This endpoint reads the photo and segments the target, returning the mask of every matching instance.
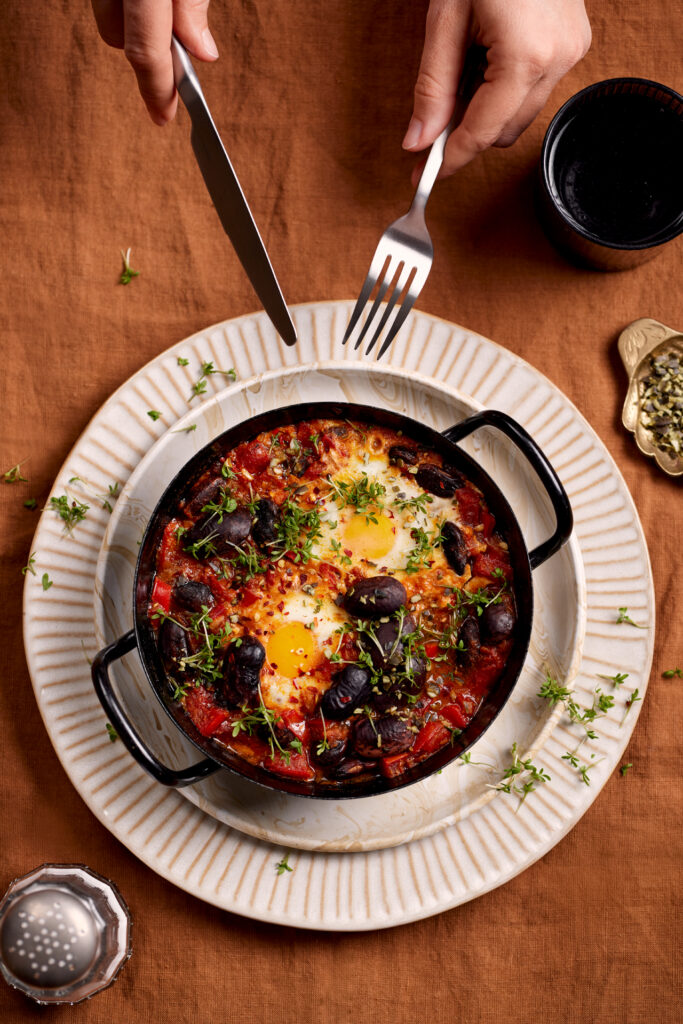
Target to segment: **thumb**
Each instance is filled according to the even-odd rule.
[[[402,144],[404,149],[418,151],[430,145],[447,124],[453,112],[468,39],[469,4],[454,3],[450,0],[432,0],[427,16],[423,53],[414,92],[414,104],[412,117]]]
[[[208,26],[207,13],[209,5],[209,0],[173,0],[173,27],[179,38],[191,54],[202,60],[212,61],[218,58],[218,49]]]

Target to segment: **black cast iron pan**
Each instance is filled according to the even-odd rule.
[[[296,405],[263,413],[227,430],[189,460],[167,487],[148,523],[139,551],[132,597],[134,628],[98,653],[92,665],[93,684],[108,717],[129,752],[152,777],[166,786],[178,787],[195,783],[223,767],[272,790],[316,798],[365,797],[402,788],[438,771],[469,748],[481,736],[504,707],[520,675],[530,641],[533,613],[532,571],[558,551],[571,535],[573,519],[568,497],[549,461],[525,429],[503,412],[487,409],[440,433],[399,413],[352,404],[319,402]],[[357,782],[352,779],[333,784],[306,782],[279,777],[243,760],[215,740],[201,735],[179,704],[172,700],[172,692],[157,647],[154,629],[148,615],[149,595],[154,578],[155,553],[179,499],[188,493],[194,481],[221,455],[263,431],[314,418],[353,420],[390,427],[441,454],[483,492],[488,505],[508,543],[514,578],[517,619],[514,643],[503,673],[468,727],[449,745],[394,780],[379,776]],[[457,442],[481,427],[493,427],[503,432],[529,461],[544,487],[555,511],[556,525],[552,536],[528,553],[516,516],[496,484],[473,458],[457,447]],[[120,702],[109,678],[109,664],[137,648],[148,682],[177,728],[205,755],[204,760],[180,770],[165,766],[143,741]]]

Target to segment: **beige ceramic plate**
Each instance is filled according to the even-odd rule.
[[[553,778],[518,808],[517,798],[501,793],[479,800],[491,775],[472,765],[449,769],[460,788],[450,809],[439,778],[426,817],[410,798],[428,783],[403,790],[406,802],[392,809],[397,822],[376,822],[374,846],[407,838],[416,819],[423,838],[403,845],[354,853],[293,852],[289,859],[294,872],[277,875],[275,866],[285,849],[245,834],[213,816],[225,813],[224,794],[195,794],[213,813],[149,780],[119,744],[108,742],[102,713],[90,683],[88,662],[97,647],[93,621],[98,556],[110,515],[92,498],[88,518],[68,537],[54,515],[42,515],[33,545],[41,572],[48,571],[55,585],[44,594],[39,578],[28,577],[25,593],[25,645],[37,700],[51,739],[69,777],[98,818],[136,855],[175,884],[220,907],[261,919],[314,928],[345,930],[381,928],[435,914],[499,885],[543,855],[578,821],[618,762],[637,717],[638,703],[623,723],[626,699],[636,686],[644,694],[651,661],[654,623],[652,585],[645,542],[631,499],[605,448],[570,402],[541,375],[507,351],[454,325],[414,312],[392,350],[393,366],[404,373],[368,376],[368,386],[391,405],[406,387],[405,375],[416,378],[406,393],[423,395],[427,406],[411,405],[418,416],[443,400],[428,378],[512,414],[532,432],[558,469],[572,500],[586,584],[586,633],[574,687],[581,702],[589,703],[599,672],[631,671],[627,683],[616,695],[618,707],[600,722],[591,787],[583,786],[561,755],[575,742],[570,724],[526,691],[524,710],[516,706],[517,692],[505,711],[536,718],[519,741],[536,743],[535,759]],[[200,363],[212,359],[217,367],[235,366],[241,380],[273,370],[342,359],[345,370],[360,362],[358,354],[340,346],[351,303],[305,305],[293,310],[301,343],[293,350],[282,346],[263,314],[217,325],[162,354],[117,391],[94,418],[60,470],[53,493],[61,495],[74,475],[88,483],[69,488],[76,498],[104,492],[115,479],[124,485],[153,443],[187,411],[187,400]],[[199,414],[197,435],[170,434],[184,460],[201,439],[200,430],[217,433],[223,421],[222,399]],[[297,823],[290,814],[278,822],[267,806],[255,821],[250,806],[228,810],[259,828],[293,836]],[[149,724],[158,750],[169,752],[169,719],[149,701]],[[582,586],[571,550],[563,556],[560,587]],[[132,654],[121,687],[147,701]],[[647,630],[616,625],[616,608],[625,603]],[[130,494],[117,519],[137,516],[141,531],[146,513]],[[108,636],[119,628],[104,604],[101,622]],[[356,847],[364,841],[357,824],[337,829],[335,841],[356,829]],[[309,371],[328,387],[333,368]],[[453,823],[442,829],[436,819],[445,805]],[[570,621],[560,648],[576,626],[575,608],[567,609]],[[489,746],[493,764],[502,764],[506,752]],[[334,815],[347,816],[351,801],[338,802]],[[120,551],[119,564],[129,573],[130,551]],[[148,408],[163,411],[156,424],[146,416]],[[239,384],[234,387],[235,401],[249,401]],[[553,637],[541,638],[550,657],[554,654]],[[208,395],[220,390],[218,378],[209,378]],[[191,360],[187,368],[177,367],[178,354]],[[555,667],[572,669],[562,654]],[[292,393],[285,390],[277,400],[286,405]],[[533,542],[530,521],[521,524]],[[536,589],[546,587],[539,574]]]

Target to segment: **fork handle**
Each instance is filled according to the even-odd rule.
[[[411,209],[424,210],[442,164],[448,137],[462,120],[472,97],[484,80],[484,75],[487,65],[485,48],[481,46],[471,46],[466,55],[463,72],[456,96],[453,114],[448,124],[431,146],[423,171],[420,177]]]

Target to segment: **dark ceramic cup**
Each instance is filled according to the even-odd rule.
[[[538,215],[549,240],[573,262],[599,270],[618,270],[631,268],[653,258],[663,246],[683,231],[683,96],[663,85],[640,78],[616,78],[593,84],[570,98],[552,119],[543,143],[537,192]]]

